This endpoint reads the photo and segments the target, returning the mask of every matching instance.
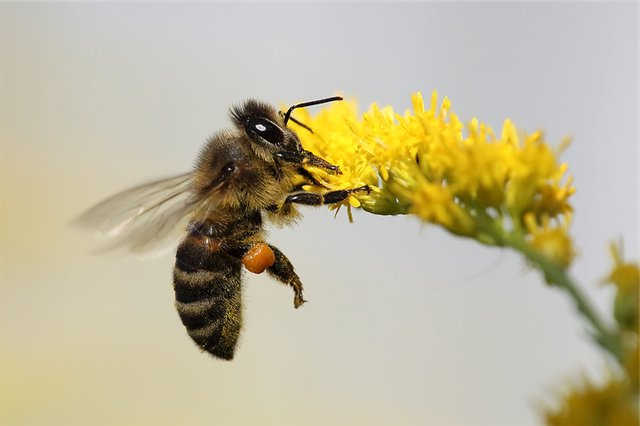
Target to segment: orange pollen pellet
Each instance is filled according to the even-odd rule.
[[[275,255],[272,249],[266,243],[257,243],[251,247],[243,257],[243,264],[250,272],[258,274],[262,273],[266,269],[275,263]]]

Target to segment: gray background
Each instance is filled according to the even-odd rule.
[[[597,284],[609,269],[608,242],[623,239],[628,257],[638,258],[638,5],[568,4],[484,4],[150,5],[5,5],[0,5],[0,294],[0,420],[11,423],[298,424],[534,424],[538,408],[570,377],[585,374],[598,380],[605,377],[605,365],[565,295],[544,285],[538,273],[529,271],[520,257],[456,238],[408,217],[376,217],[356,212],[354,225],[324,209],[308,209],[296,228],[272,230],[270,239],[292,259],[305,284],[310,303],[294,311],[291,291],[262,276],[246,276],[246,329],[235,361],[226,364],[199,352],[187,336],[174,310],[171,283],[172,254],[146,261],[127,256],[89,256],[91,238],[65,227],[73,216],[102,197],[145,180],[188,170],[206,136],[229,125],[227,107],[250,96],[280,105],[342,92],[358,98],[362,110],[374,101],[403,111],[410,106],[410,94],[420,89],[427,99],[434,88],[451,98],[454,110],[465,122],[476,116],[498,130],[507,116],[528,131],[544,129],[552,146],[569,134],[574,142],[563,156],[575,178],[575,222],[571,232],[581,252],[571,271],[603,311],[610,305],[612,291]]]

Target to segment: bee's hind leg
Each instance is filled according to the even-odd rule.
[[[243,263],[247,269],[254,273],[261,273],[265,270],[263,266],[270,265],[265,269],[270,275],[279,281],[292,287],[295,293],[294,300],[294,307],[297,308],[307,301],[303,299],[303,285],[298,276],[295,272],[292,264],[286,256],[276,247],[261,241],[256,241],[239,245],[229,249],[225,250],[227,254],[237,259]],[[254,248],[261,245],[268,247],[267,251],[273,251],[273,263],[269,262],[265,264],[259,259],[256,264],[257,269],[250,267],[245,256]],[[262,248],[258,257],[268,256]]]
[[[294,299],[294,307],[297,308],[301,306],[305,301],[303,297],[303,285],[298,276],[295,272],[292,264],[286,256],[277,248],[271,245],[269,245],[275,256],[275,262],[267,270],[268,273],[282,283],[290,285],[293,289],[295,294]]]

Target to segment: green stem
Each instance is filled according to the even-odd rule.
[[[503,245],[512,248],[521,253],[532,263],[544,273],[548,281],[565,290],[574,301],[578,310],[588,321],[593,329],[593,339],[616,358],[618,362],[623,363],[623,347],[618,334],[607,327],[586,296],[568,276],[565,269],[549,259],[529,245],[521,235],[513,232],[508,232],[494,222],[492,232]]]

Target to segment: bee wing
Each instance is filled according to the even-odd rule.
[[[195,196],[191,191],[191,173],[187,173],[150,182],[125,190],[106,199],[89,209],[74,220],[73,224],[79,227],[95,231],[101,236],[108,239],[107,243],[97,250],[101,252],[122,247],[127,248],[134,252],[149,252],[167,245],[175,245],[180,234],[176,231],[184,228],[189,216],[205,199]],[[215,204],[215,199],[209,201]]]

